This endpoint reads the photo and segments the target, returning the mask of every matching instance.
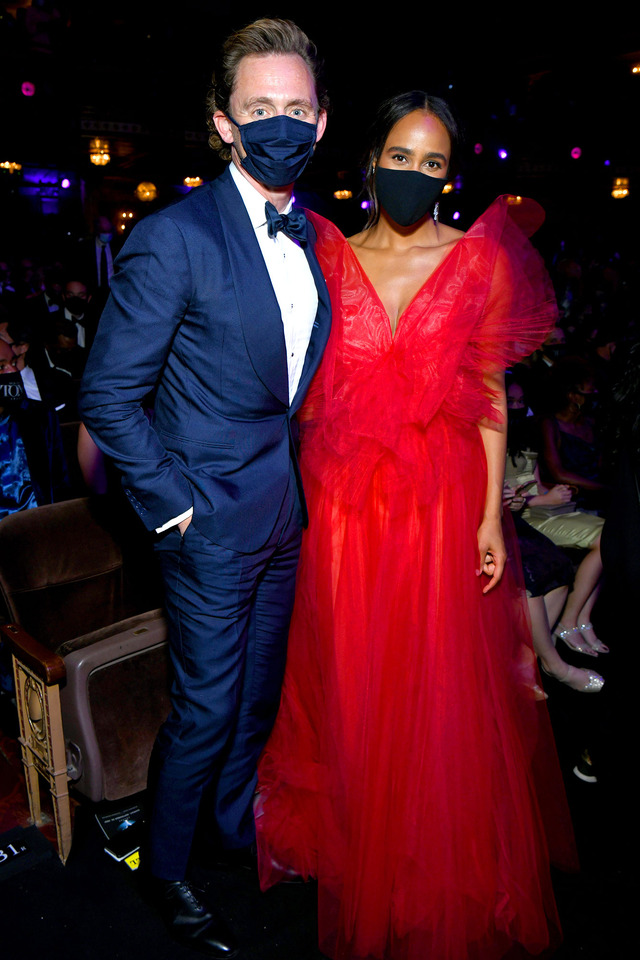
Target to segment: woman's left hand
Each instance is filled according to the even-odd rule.
[[[505,481],[503,488],[502,500],[503,506],[508,508],[513,512],[518,512],[524,508],[526,501],[524,496],[520,494],[516,494],[516,491]]]
[[[506,561],[506,551],[502,531],[502,525],[500,519],[484,519],[478,530],[478,544],[480,568],[476,570],[477,577],[484,573],[491,578],[489,582],[483,589],[483,594],[487,593],[497,585],[502,577]]]

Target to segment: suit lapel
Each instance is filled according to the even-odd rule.
[[[305,248],[305,252],[318,293],[318,307],[300,381],[291,405],[291,412],[295,413],[301,404],[310,382],[318,367],[329,336],[331,323],[331,307],[327,285],[314,251],[316,236],[314,227],[309,220],[308,225],[308,242]]]
[[[212,185],[221,220],[246,346],[256,374],[264,384],[285,406],[289,406],[286,349],[280,311],[264,260],[249,217],[229,172],[227,169]]]

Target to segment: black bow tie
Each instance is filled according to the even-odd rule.
[[[300,210],[293,209],[288,215],[278,213],[274,205],[266,201],[265,210],[267,220],[268,234],[269,238],[275,238],[278,232],[282,230],[284,234],[298,241],[300,245],[304,247],[307,242],[307,231],[306,227],[307,221],[305,214]]]

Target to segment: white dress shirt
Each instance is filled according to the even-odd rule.
[[[86,334],[84,326],[81,319],[75,318],[65,306],[64,311],[64,318],[72,322],[76,328],[77,334],[77,343],[78,347],[85,348],[86,346]]]
[[[293,400],[299,383],[318,307],[318,296],[316,286],[305,253],[298,243],[280,231],[274,239],[268,236],[265,208],[266,200],[231,163],[230,169],[231,174],[251,221],[280,308],[287,358],[289,402]],[[191,516],[193,512],[193,508],[174,518],[155,530],[160,534]],[[281,213],[287,214],[291,210],[292,200]]]
[[[317,289],[304,251],[297,242],[280,231],[274,239],[268,236],[265,208],[265,199],[237,169],[235,165],[231,164],[231,175],[239,191],[252,223],[280,309],[287,352],[287,362],[289,381],[289,402],[293,400],[299,382],[317,311],[318,301]],[[291,200],[282,212],[286,214],[290,212],[292,205]]]

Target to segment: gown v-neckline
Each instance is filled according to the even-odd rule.
[[[386,321],[391,341],[395,342],[403,318],[407,315],[418,298],[430,282],[448,260],[461,243],[467,238],[468,230],[462,237],[457,240],[427,277],[411,298],[406,306],[398,316],[394,330],[389,314],[368,274],[348,239],[344,238],[347,247],[356,264],[364,283],[368,287],[373,298],[377,303]]]

